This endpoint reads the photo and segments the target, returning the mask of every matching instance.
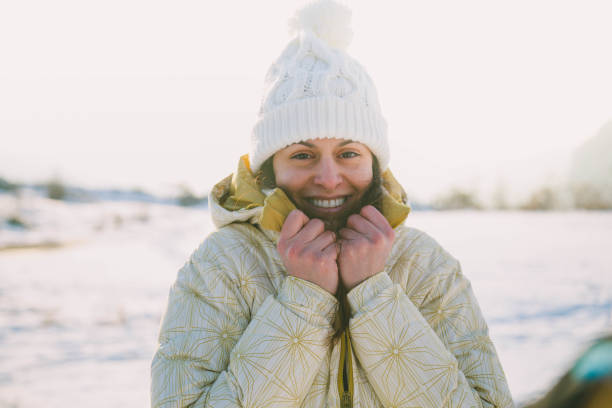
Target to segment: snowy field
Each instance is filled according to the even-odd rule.
[[[170,286],[178,270],[212,227],[207,210],[138,202],[66,203],[31,197],[17,205],[11,195],[0,195],[0,222],[17,210],[31,227],[27,230],[0,223],[0,407],[106,407],[110,406],[149,407],[149,364],[156,345],[157,330]],[[519,212],[412,212],[406,224],[426,231],[461,261],[464,273],[469,277],[486,318],[516,402],[523,402],[545,389],[567,368],[589,341],[612,328],[612,212],[525,213]]]

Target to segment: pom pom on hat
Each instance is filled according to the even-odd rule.
[[[304,30],[309,30],[331,47],[345,51],[351,42],[353,34],[351,27],[351,10],[345,6],[333,0],[317,0],[308,4],[296,12],[294,16],[289,20],[289,28],[292,35]]]

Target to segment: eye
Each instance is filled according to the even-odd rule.
[[[311,155],[307,153],[301,152],[302,153],[298,153],[291,156],[291,159],[302,160],[306,160],[312,158],[312,155]]]
[[[342,152],[340,155],[341,158],[348,159],[360,156],[360,154],[356,152],[352,151],[345,151],[346,152]]]

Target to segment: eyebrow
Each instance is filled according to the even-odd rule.
[[[310,148],[314,148],[315,146],[315,145],[304,141],[301,141],[296,143],[296,144],[300,144]],[[355,142],[352,140],[346,140],[337,145],[339,147]]]

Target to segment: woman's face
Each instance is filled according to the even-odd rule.
[[[324,221],[327,229],[336,230],[344,225],[349,215],[360,211],[362,204],[361,200],[371,184],[373,177],[372,154],[365,145],[346,139],[328,138],[330,139],[311,139],[291,145],[277,152],[273,158],[273,167],[277,186],[282,188],[297,207],[310,218],[318,218]]]

